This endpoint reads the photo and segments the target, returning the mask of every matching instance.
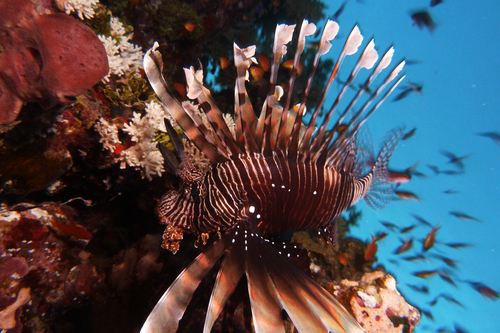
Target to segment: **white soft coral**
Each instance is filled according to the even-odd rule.
[[[76,12],[78,16],[81,20],[93,18],[95,14],[94,9],[100,1],[98,0],[69,0],[65,2],[64,7],[66,14],[71,14],[72,12]]]
[[[118,130],[115,124],[109,124],[103,117],[95,124],[95,129],[100,133],[101,137],[100,141],[103,145],[103,148],[109,150],[114,153],[117,145],[121,143],[118,137]]]
[[[145,115],[135,112],[129,124],[123,124],[123,131],[129,135],[131,141],[136,144],[120,152],[116,162],[120,162],[120,167],[123,169],[129,166],[141,171],[143,177],[151,180],[153,175],[161,175],[164,171],[164,163],[162,155],[156,147],[155,137],[157,132],[167,132],[164,123],[164,119],[167,118],[161,105],[153,101],[146,103]],[[118,131],[116,125],[111,125],[102,117],[95,127],[102,137],[100,141],[103,145],[103,148],[115,152],[117,145],[121,143],[118,138]]]
[[[98,35],[105,48],[108,58],[109,66],[110,70],[108,75],[103,79],[105,82],[109,81],[109,76],[113,74],[121,77],[132,72],[139,76],[139,70],[143,67],[142,62],[144,55],[140,47],[130,42],[133,37],[133,33],[127,34],[125,28],[118,18],[112,16],[110,23],[111,36]]]

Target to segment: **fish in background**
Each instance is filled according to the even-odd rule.
[[[426,10],[422,11],[412,12],[411,17],[413,24],[417,26],[421,29],[425,27],[426,28],[431,32],[435,31],[436,25],[430,13]]]
[[[283,313],[287,315],[299,332],[364,332],[361,327],[336,299],[290,261],[291,252],[287,243],[273,241],[273,235],[311,229],[327,232],[334,229],[335,219],[350,206],[363,199],[373,208],[382,208],[392,200],[392,187],[387,178],[387,164],[403,134],[403,130],[393,130],[375,160],[369,163],[357,141],[357,132],[403,79],[399,74],[405,62],[399,64],[375,87],[369,88],[382,71],[390,65],[394,50],[390,48],[379,60],[373,39],[368,43],[324,119],[318,118],[328,92],[345,57],[357,53],[363,38],[357,26],[350,33],[308,125],[303,123],[307,99],[319,60],[331,47],[330,42],[340,29],[336,22],[328,21],[324,28],[305,91],[300,92],[301,104],[291,105],[293,89],[306,39],[315,33],[317,27],[305,20],[301,27],[287,91],[276,84],[279,67],[296,25],[277,25],[270,74],[270,89],[259,116],[255,111],[245,87],[249,69],[255,62],[255,45],[242,49],[234,43],[234,55],[236,70],[234,125],[228,124],[212,98],[210,91],[203,87],[203,70],[185,69],[189,102],[181,103],[170,94],[168,85],[162,75],[163,62],[157,44],[146,53],[144,60],[145,72],[160,100],[187,137],[204,155],[210,164],[208,171],[199,169],[184,150],[183,141],[167,121],[166,127],[175,149],[175,154],[159,143],[165,162],[183,181],[181,189],[168,191],[159,202],[156,212],[165,229],[162,246],[176,253],[185,233],[197,235],[199,243],[207,243],[210,237],[217,238],[176,279],[161,298],[145,322],[141,332],[176,332],[197,287],[216,264],[220,263],[204,321],[204,332],[209,332],[228,302],[234,302],[235,291],[243,286],[251,311],[251,319],[246,320],[246,329],[258,332],[284,332]],[[373,68],[372,72],[347,106],[340,108],[339,103],[360,70]],[[326,131],[331,117],[339,111],[341,115],[334,123],[333,130]],[[362,106],[352,108],[362,95],[369,91]],[[338,132],[345,119],[347,126]]]

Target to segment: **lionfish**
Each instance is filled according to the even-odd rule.
[[[401,77],[389,87],[404,66],[404,60],[384,79],[377,89],[369,88],[373,81],[390,64],[394,51],[392,46],[379,61],[373,40],[369,42],[323,120],[319,115],[330,87],[336,78],[344,58],[357,52],[363,38],[357,25],[351,32],[337,60],[325,89],[307,125],[303,124],[306,103],[320,58],[328,52],[339,29],[337,22],[328,21],[324,27],[309,78],[299,104],[291,106],[292,93],[306,37],[315,33],[316,26],[304,19],[298,38],[293,69],[289,79],[287,97],[279,104],[285,90],[276,84],[279,66],[292,38],[295,25],[278,25],[275,34],[269,92],[259,115],[255,113],[245,86],[251,64],[256,62],[254,45],[242,50],[234,43],[234,60],[237,71],[235,87],[234,128],[233,134],[207,88],[203,86],[203,70],[185,69],[189,102],[180,103],[171,93],[162,75],[163,62],[156,43],[144,56],[145,71],[158,97],[189,140],[209,159],[210,167],[206,173],[197,169],[184,154],[182,144],[172,126],[166,123],[167,130],[182,164],[180,169],[173,161],[174,153],[164,146],[158,145],[166,162],[184,182],[181,190],[171,190],[158,202],[157,213],[165,228],[163,247],[176,252],[184,233],[194,234],[205,243],[210,235],[217,233],[220,237],[202,252],[176,279],[161,298],[145,322],[141,332],[175,332],[198,286],[216,263],[220,264],[207,308],[203,332],[209,332],[241,280],[247,288],[253,326],[255,332],[285,332],[284,321],[285,312],[299,332],[364,332],[361,327],[336,299],[291,262],[284,242],[279,252],[268,235],[312,229],[329,230],[342,212],[363,198],[373,207],[383,206],[385,196],[392,194],[386,175],[387,164],[403,132],[394,130],[377,157],[367,161],[356,138],[359,129],[401,81]],[[342,113],[330,131],[327,127],[343,96],[361,69],[368,69],[375,68]],[[356,112],[353,107],[364,92],[369,94],[364,105]],[[347,125],[341,123],[348,118]]]

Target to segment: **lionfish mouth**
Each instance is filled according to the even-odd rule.
[[[300,31],[286,98],[280,103],[285,91],[276,84],[279,67],[296,25],[278,25],[276,29],[270,78],[270,89],[259,116],[254,111],[245,86],[251,64],[255,62],[255,45],[242,50],[234,43],[234,57],[237,74],[235,92],[234,129],[229,125],[213,100],[209,90],[202,85],[203,72],[185,68],[189,99],[194,103],[181,103],[172,96],[162,74],[163,61],[157,43],[144,56],[144,68],[152,86],[168,112],[176,121],[187,137],[211,163],[211,170],[201,175],[185,155],[179,139],[170,125],[166,124],[175,148],[185,167],[182,171],[177,170],[167,149],[160,147],[166,162],[192,188],[187,197],[164,195],[156,211],[166,227],[164,247],[177,251],[184,232],[195,233],[205,241],[208,234],[219,233],[221,237],[201,253],[177,278],[158,302],[141,329],[143,333],[176,332],[197,287],[217,262],[220,266],[205,316],[203,332],[209,332],[242,279],[246,279],[253,328],[257,332],[286,332],[282,316],[284,311],[299,332],[363,332],[362,328],[335,298],[289,261],[285,243],[279,252],[272,243],[264,238],[263,231],[301,230],[328,227],[347,207],[364,198],[371,207],[381,208],[392,194],[386,169],[390,157],[403,134],[401,130],[392,131],[377,157],[362,158],[363,153],[356,136],[360,128],[404,78],[396,79],[404,65],[404,61],[397,65],[375,89],[370,87],[380,73],[390,65],[394,50],[390,48],[379,61],[373,40],[368,43],[325,117],[321,121],[319,115],[331,84],[336,78],[344,58],[356,53],[363,39],[357,26],[350,32],[308,126],[302,123],[306,103],[320,58],[328,52],[339,29],[337,22],[328,21],[324,28],[306,88],[301,94],[301,104],[291,106],[291,97],[306,39],[315,33],[316,26],[304,19]],[[327,127],[342,98],[360,70],[376,66],[328,132]],[[371,94],[357,112],[352,108],[364,93]]]

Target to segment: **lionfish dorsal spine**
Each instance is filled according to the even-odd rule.
[[[378,108],[399,84],[404,78],[404,76],[398,79],[377,103],[372,108],[372,109],[365,114],[365,112],[391,81],[395,79],[404,66],[405,62],[403,61],[396,66],[394,70],[390,73],[384,81],[376,90],[361,108],[358,112],[356,112],[349,122],[347,127],[351,131],[344,131],[337,136],[332,144],[328,149],[327,164],[335,164],[337,157],[335,151],[343,149],[353,138],[361,127]],[[334,133],[331,133],[327,139],[323,144],[325,146],[330,144]],[[353,107],[351,105],[347,108]]]
[[[351,55],[355,53],[361,44],[363,38],[357,26],[355,26],[347,39],[336,63],[320,99],[313,114],[299,149],[300,153],[305,159],[309,159],[310,153],[311,141],[313,134],[316,130],[316,126],[317,119],[322,108],[330,87],[337,76],[340,67],[344,59],[347,55]],[[327,115],[328,119],[329,115]]]
[[[254,56],[255,54],[256,46],[251,46],[244,49],[239,48],[235,42],[234,44],[234,61],[237,72],[237,76],[235,86],[235,106],[236,140],[241,149],[247,153],[254,152],[258,150],[256,141],[252,130],[257,120],[253,107],[249,99],[245,84],[245,83],[249,78],[248,70],[252,63],[258,63]]]
[[[305,48],[305,41],[306,37],[314,34],[316,30],[316,24],[310,23],[304,19],[302,23],[297,43],[297,48],[295,53],[293,66],[288,85],[289,86],[284,108],[281,117],[280,126],[278,130],[277,141],[278,145],[277,147],[281,150],[286,150],[288,141],[289,134],[287,130],[288,119],[289,115],[289,110],[293,92],[294,83],[297,76],[297,68],[299,67],[300,61],[301,56]],[[310,87],[312,80],[308,80],[308,85],[305,91],[306,96]],[[311,75],[315,75],[312,72]]]
[[[327,138],[326,141],[329,144],[333,138],[333,134],[336,132],[340,125],[344,120],[347,115],[352,109],[363,93],[369,90],[369,86],[382,70],[386,68],[390,63],[394,52],[394,48],[392,46],[384,55],[375,69],[370,75],[366,81],[358,91],[356,95],[351,101],[343,113],[339,117],[333,127],[332,132]],[[362,114],[358,112],[351,118],[351,122],[355,122],[359,117]],[[351,126],[347,126],[348,129]]]
[[[318,48],[307,84],[305,91],[296,116],[291,135],[291,138],[288,145],[287,145],[290,158],[295,159],[297,155],[299,143],[301,139],[300,135],[302,128],[302,120],[305,113],[306,103],[318,65],[319,65],[320,57],[328,52],[331,47],[330,41],[335,38],[339,30],[339,26],[335,21],[328,20],[323,29]],[[329,85],[328,83],[324,90],[328,90]]]
[[[347,90],[351,85],[361,68],[371,69],[378,58],[378,54],[374,47],[375,45],[372,39],[367,45],[360,58],[342,88],[329,111],[327,113],[312,143],[310,151],[314,155],[313,160],[316,160],[320,152],[319,149],[326,131],[328,125],[332,116],[336,110],[342,98]],[[352,40],[355,45],[351,46],[352,49],[357,45],[361,35],[355,34]],[[332,130],[333,133],[338,129],[334,126]],[[344,117],[348,112],[348,108],[343,114]],[[356,102],[356,96],[352,101]],[[352,50],[348,50],[348,51],[352,52]]]
[[[195,124],[179,102],[168,92],[168,87],[162,75],[163,62],[161,54],[158,50],[159,46],[156,41],[154,45],[145,55],[144,58],[144,69],[147,74],[148,78],[156,93],[162,102],[162,104],[185,132],[186,134],[213,164],[225,159],[223,155],[219,154],[215,148],[208,142],[205,136],[200,132]]]
[[[225,137],[231,137],[230,131],[222,116],[222,112],[220,111],[212,97],[210,92],[207,88],[203,86],[203,73],[200,62],[200,69],[195,72],[192,66],[190,69],[184,68],[186,78],[187,94],[188,98],[197,100],[201,109],[206,115],[208,121],[214,131],[214,135],[225,149],[224,153],[228,158],[228,155],[236,155],[241,152],[232,141],[224,140]]]
[[[268,97],[266,100],[265,116],[263,134],[262,153],[267,156],[271,156],[273,147],[271,138],[273,129],[271,122],[272,113],[274,106],[270,103],[273,100],[268,98],[276,93],[276,85],[279,67],[284,56],[287,52],[287,45],[292,39],[294,30],[296,25],[279,24],[276,28],[273,49],[273,59],[271,67],[270,81]]]

